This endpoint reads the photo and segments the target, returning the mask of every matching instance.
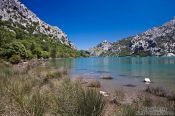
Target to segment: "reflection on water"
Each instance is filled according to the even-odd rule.
[[[94,78],[98,78],[102,75],[105,74],[109,74],[117,80],[131,82],[134,80],[139,82],[141,83],[145,77],[149,77],[154,83],[159,85],[163,83],[164,86],[175,87],[174,83],[175,81],[175,58],[171,57],[91,57],[89,58],[70,58],[62,59],[50,60],[49,64],[56,67],[63,67],[69,70],[71,75],[77,75],[88,76],[88,75]]]

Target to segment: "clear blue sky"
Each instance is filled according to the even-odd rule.
[[[51,25],[57,26],[63,30],[67,34],[69,39],[80,49],[87,49],[94,46],[103,40],[116,41],[125,37],[139,33],[144,31],[155,26],[159,26],[172,19],[175,15],[175,0],[20,0],[39,17],[47,23]]]

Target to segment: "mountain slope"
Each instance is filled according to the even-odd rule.
[[[155,56],[167,55],[171,54],[171,55],[175,54],[175,17],[174,19],[168,22],[161,26],[157,27],[155,27],[142,33],[138,34],[137,35],[122,39],[122,40],[115,42],[112,43],[110,49],[106,51],[107,50],[103,50],[100,54],[97,55],[115,55],[119,56],[134,55],[141,55],[146,56],[150,55]],[[94,51],[94,49],[100,49],[99,46],[97,46],[90,50],[92,54]]]
[[[73,44],[68,40],[67,35],[66,35],[57,27],[55,27],[51,26],[40,19],[31,11],[23,4],[20,1],[16,0],[1,0],[0,3],[0,19],[4,20],[8,20],[13,22],[18,23],[22,25],[26,28],[34,27],[32,31],[33,34],[38,33],[42,33],[47,35],[52,38],[59,40],[61,43],[71,47],[71,48],[75,48]]]
[[[4,59],[13,63],[17,63],[23,60],[34,58],[47,58],[54,57],[52,58],[59,57],[74,57],[87,56],[85,53],[80,51],[76,50],[74,45],[69,41],[67,37],[59,28],[51,26],[47,24],[41,20],[33,13],[17,0],[1,0],[0,3],[0,58]]]

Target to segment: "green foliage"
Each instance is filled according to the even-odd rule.
[[[18,55],[13,55],[9,60],[12,64],[16,64],[20,62],[21,61],[21,57]]]
[[[41,57],[47,59],[45,58],[49,58],[50,54],[49,56],[49,52],[45,51],[42,51],[41,56]]]
[[[129,48],[125,48],[121,50],[118,55],[121,56],[129,56],[130,55],[130,51]]]
[[[137,53],[132,54],[135,56],[137,56],[137,55],[142,57],[151,56],[151,55],[150,51],[140,51]]]
[[[41,58],[42,56],[42,49],[38,47],[33,50],[32,51],[33,54],[37,55],[38,58]]]
[[[27,51],[25,47],[22,43],[18,42],[13,42],[11,43],[6,45],[4,50],[2,54],[3,54],[3,57],[9,58],[13,55],[18,55],[22,57],[23,58],[28,58],[28,56]]]
[[[58,40],[54,39],[52,39],[48,36],[40,33],[36,34],[32,34],[37,25],[38,24],[34,24],[34,26],[29,26],[25,27],[19,24],[10,22],[8,21],[1,21],[0,19],[0,57],[5,59],[9,59],[13,55],[18,55],[23,59],[30,59],[34,57],[41,58],[46,58],[53,57],[51,58],[62,57],[86,57],[88,56],[86,53],[79,51],[73,49],[68,46],[61,44]],[[27,32],[23,30],[27,30],[29,32]],[[5,27],[9,29],[7,29],[3,28]]]
[[[4,29],[0,29],[0,47],[1,47],[8,43],[12,42],[15,38],[15,34],[12,32],[8,31]]]
[[[51,55],[49,55],[53,58],[56,58],[57,54],[57,52],[56,48],[52,48],[51,51]]]

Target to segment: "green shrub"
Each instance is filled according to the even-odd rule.
[[[3,53],[3,56],[9,58],[13,55],[18,55],[22,57],[23,58],[27,58],[28,57],[27,54],[28,56],[27,51],[25,47],[22,43],[18,42],[13,42],[11,43],[7,45],[6,45],[5,49]]]
[[[11,42],[15,39],[15,33],[8,31],[4,29],[0,29],[0,47],[5,45],[6,44],[7,44]]]
[[[31,51],[29,50],[27,50],[27,58],[30,59],[34,58],[34,57]]]
[[[42,49],[38,47],[36,48],[31,52],[36,55],[37,55],[38,58],[41,58],[42,56]]]
[[[12,64],[16,64],[20,62],[21,61],[21,57],[18,55],[13,55],[9,60]]]
[[[41,53],[41,57],[47,59],[45,58],[49,58],[50,54],[49,56],[49,52],[45,51],[42,51]]]

